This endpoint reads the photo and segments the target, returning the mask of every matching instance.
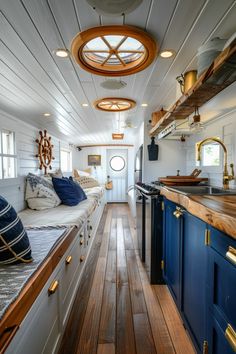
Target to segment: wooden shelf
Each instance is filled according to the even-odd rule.
[[[165,128],[168,124],[177,119],[182,119],[186,118],[195,111],[195,106],[200,107],[224,89],[236,81],[236,38],[213,62],[210,66],[199,78],[193,86],[189,89],[187,93],[182,95],[162,118],[149,132],[150,136],[155,136]]]

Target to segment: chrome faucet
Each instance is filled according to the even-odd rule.
[[[223,188],[225,189],[229,189],[229,181],[233,180],[234,178],[234,167],[233,163],[230,164],[231,172],[233,174],[229,175],[227,164],[227,149],[224,143],[218,138],[212,137],[208,137],[210,138],[203,139],[201,142],[197,143],[197,160],[200,161],[201,159],[201,147],[206,143],[212,141],[217,143],[222,146],[224,153],[224,162],[223,181]]]

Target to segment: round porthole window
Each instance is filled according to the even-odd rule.
[[[125,161],[123,157],[119,156],[113,156],[110,160],[110,166],[112,170],[117,171],[122,171],[125,167]]]
[[[156,57],[158,50],[157,42],[145,31],[136,27],[124,25],[113,25],[111,26],[103,26],[91,28],[77,34],[72,42],[71,51],[78,64],[84,69],[94,74],[108,76],[119,76],[130,75],[145,69],[145,68],[151,64]]]

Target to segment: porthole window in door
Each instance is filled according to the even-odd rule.
[[[122,171],[125,167],[125,161],[123,157],[119,156],[113,156],[110,160],[110,165],[111,169],[118,172],[118,171]]]

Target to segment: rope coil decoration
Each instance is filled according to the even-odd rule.
[[[44,167],[44,173],[46,176],[47,172],[47,168],[52,169],[51,162],[55,159],[52,155],[52,150],[54,146],[52,145],[50,136],[47,136],[47,130],[42,131],[39,131],[39,135],[40,135],[39,139],[36,139],[36,143],[38,143],[38,154],[35,155],[39,160],[40,165],[39,168],[41,171]]]

